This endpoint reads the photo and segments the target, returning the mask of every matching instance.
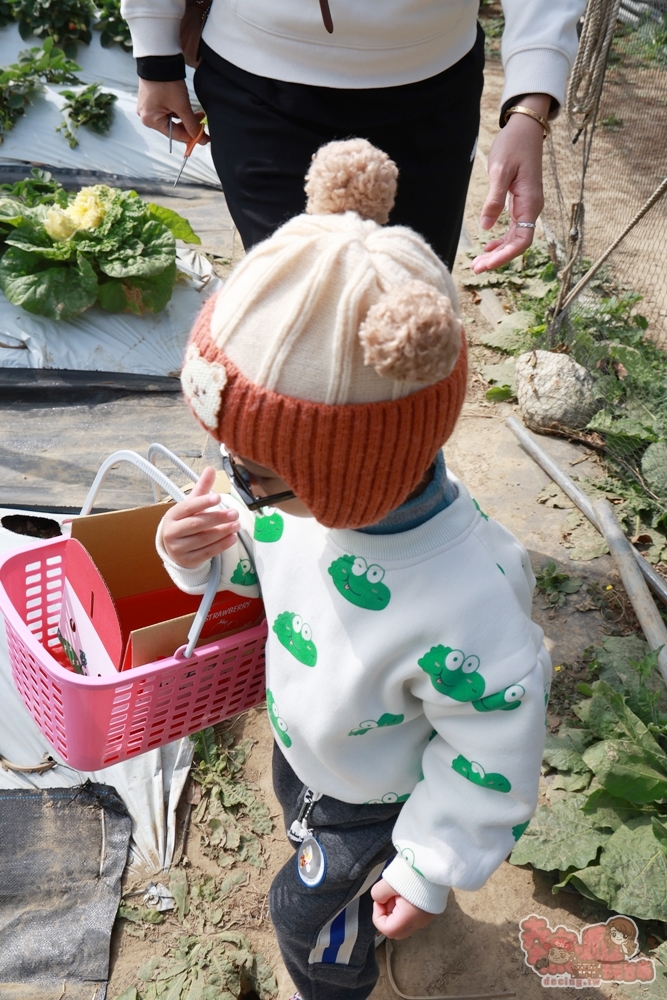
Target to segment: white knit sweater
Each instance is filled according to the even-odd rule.
[[[270,511],[254,521],[254,557],[270,626],[267,647],[267,702],[278,745],[302,782],[316,791],[349,803],[406,801],[393,830],[398,855],[383,875],[408,901],[430,912],[442,912],[450,885],[470,890],[480,887],[508,854],[534,810],[545,729],[545,700],[551,668],[541,629],[530,620],[534,579],[526,552],[508,531],[482,514],[458,481],[458,497],[451,505],[415,529],[389,536],[325,529],[315,521]],[[185,571],[167,559],[158,534],[158,548],[175,583],[192,593],[202,592],[209,565]],[[225,586],[243,554],[237,547],[223,554]]]
[[[475,41],[478,0],[329,0],[335,31],[329,35],[324,27],[318,0],[214,0],[203,36],[205,43],[231,63],[254,74],[278,80],[338,88],[363,88],[401,85],[429,78],[451,67],[471,49]],[[545,92],[562,104],[567,79],[577,47],[576,24],[585,7],[585,0],[503,0],[506,23],[502,51],[506,82],[502,101],[524,93]],[[135,57],[173,55],[179,52],[178,30],[186,0],[122,0],[121,9],[131,28]]]

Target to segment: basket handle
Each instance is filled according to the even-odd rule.
[[[147,453],[147,458],[153,465],[157,465],[155,459],[158,454],[166,458],[194,483],[199,479],[198,475],[184,462],[169,449],[160,443],[155,442],[150,444]],[[156,503],[160,501],[160,493],[158,483],[153,479],[152,484],[154,499]]]
[[[167,476],[139,454],[130,450],[120,450],[110,455],[101,465],[81,509],[80,516],[89,515],[102,485],[110,469],[119,462],[131,463],[155,482],[178,503],[187,497]],[[197,642],[219,586],[222,565],[221,555],[212,558],[209,578],[199,607],[188,634],[188,641],[183,655],[188,658],[192,656]],[[198,477],[188,468],[188,473],[196,481]],[[168,451],[159,446],[163,454]],[[176,459],[178,466],[185,465]],[[155,445],[151,446],[155,450]]]

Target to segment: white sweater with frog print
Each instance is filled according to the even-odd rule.
[[[535,809],[545,727],[545,695],[552,671],[540,628],[530,618],[534,579],[525,550],[507,530],[483,514],[458,481],[458,497],[451,505],[417,528],[391,536],[325,528],[315,521],[270,511],[255,519],[253,557],[262,588],[269,628],[267,647],[267,704],[279,747],[302,782],[314,790],[349,803],[406,801],[393,829],[397,855],[383,876],[402,896],[428,912],[442,912],[450,885],[471,891],[480,887],[508,854]],[[158,536],[158,548],[175,583],[192,593],[202,591],[209,565],[184,571],[167,558]],[[228,557],[228,578],[240,555],[236,550]]]

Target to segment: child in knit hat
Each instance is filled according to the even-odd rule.
[[[270,893],[270,910],[285,963],[303,1000],[366,1000],[376,983],[375,931],[404,938],[444,910],[449,888],[478,889],[508,854],[535,809],[551,666],[540,628],[530,620],[533,577],[526,552],[509,532],[482,513],[461,482],[446,474],[441,451],[458,418],[466,388],[466,347],[451,275],[419,235],[406,228],[385,226],[393,202],[398,171],[387,156],[362,139],[331,143],[316,154],[307,177],[308,208],[248,254],[215,300],[205,305],[191,337],[182,378],[185,396],[198,420],[229,451],[235,510],[217,507],[212,468],[205,471],[189,499],[171,508],[158,531],[157,546],[173,579],[191,594],[203,591],[212,555],[223,552],[222,587],[246,594],[260,582],[267,616],[267,705],[274,732],[274,785],[297,856],[278,873]],[[254,535],[253,552],[246,552],[237,537],[241,525]],[[251,557],[257,573],[238,573],[238,563]]]

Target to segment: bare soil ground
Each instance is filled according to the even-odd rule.
[[[550,886],[540,875],[505,862],[478,893],[452,891],[446,911],[413,938],[396,944],[392,961],[398,988],[410,998],[507,991],[525,1000],[542,998],[541,980],[524,965],[518,937],[520,919],[533,912],[546,917],[553,928],[560,923],[574,929],[609,916],[576,894],[552,895]],[[537,499],[550,480],[521,450],[503,422],[514,409],[510,404],[491,405],[484,398],[486,384],[479,374],[480,366],[500,359],[478,343],[479,333],[487,322],[472,293],[461,290],[461,303],[471,348],[471,385],[464,412],[445,454],[449,465],[466,483],[484,510],[507,525],[528,548],[534,569],[551,559],[565,572],[604,584],[618,584],[608,555],[589,562],[572,562],[565,544],[568,509],[546,506]],[[293,853],[284,837],[279,808],[272,791],[270,762],[273,740],[264,711],[255,709],[236,724],[239,732],[257,741],[244,773],[258,785],[275,821],[274,834],[264,838],[265,868],[259,873],[250,867],[251,881],[232,896],[223,922],[247,933],[254,948],[264,953],[277,975],[280,1000],[287,1000],[293,989],[279,956],[267,915],[266,896],[273,875]],[[584,649],[602,639],[610,627],[598,610],[578,611],[573,600],[561,610],[545,610],[539,593],[534,600],[534,615],[544,629],[553,661],[562,668],[555,676],[554,705],[581,668]],[[183,932],[172,915],[163,925],[137,931],[120,920],[114,934],[109,997],[113,999],[136,980],[136,970],[151,956],[165,953]],[[484,160],[496,129],[498,101],[502,84],[498,63],[492,63],[487,72],[479,155],[475,163],[467,213],[467,229],[473,241],[478,233],[477,219],[486,191]],[[596,476],[596,456],[559,439],[545,438],[541,443],[570,475]],[[223,872],[201,851],[199,831],[191,825],[182,862],[191,883]],[[389,1000],[395,996],[386,974],[384,945],[377,951],[382,974],[371,1000]],[[581,1000],[616,997],[619,987],[579,990]],[[552,713],[549,722],[555,730],[561,719]],[[462,254],[456,270],[468,263]]]

